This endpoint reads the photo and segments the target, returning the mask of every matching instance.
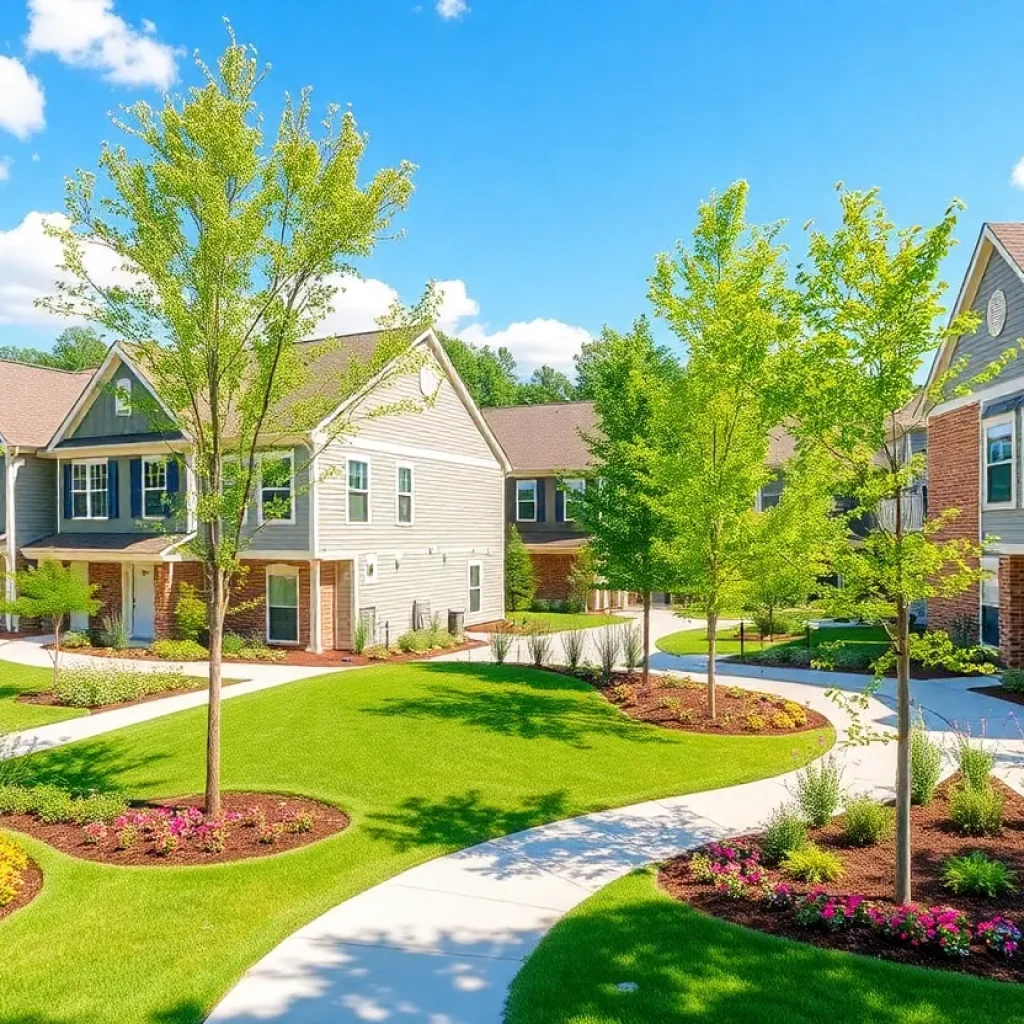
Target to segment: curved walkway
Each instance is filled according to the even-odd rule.
[[[337,906],[289,937],[251,969],[208,1018],[217,1022],[393,1022],[403,1024],[499,1024],[510,983],[523,962],[558,919],[603,886],[634,869],[671,856],[711,839],[749,830],[763,820],[770,809],[787,798],[791,774],[728,788],[653,801],[558,822],[493,840],[413,868]],[[884,792],[892,783],[896,751],[887,746],[855,749],[846,754],[845,782],[857,791]],[[840,730],[848,723],[819,687],[796,683],[759,681],[758,687],[805,703],[826,714]],[[868,715],[880,724],[890,716],[889,707],[872,700]],[[728,678],[723,681],[744,685],[745,680]]]

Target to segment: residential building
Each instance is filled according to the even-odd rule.
[[[934,512],[957,508],[959,514],[939,535],[985,543],[981,566],[992,574],[988,579],[957,597],[930,601],[929,622],[939,628],[970,627],[982,642],[997,649],[1008,665],[1024,667],[1024,500],[1021,467],[1022,437],[1021,409],[1024,405],[1024,358],[1009,361],[995,378],[968,394],[949,398],[928,411],[929,508]],[[970,310],[979,316],[978,327],[968,334],[947,339],[931,370],[931,384],[952,368],[962,382],[971,379],[1008,349],[1019,349],[1024,331],[1024,223],[987,223],[982,227],[951,315]]]
[[[257,634],[270,643],[315,651],[351,648],[359,620],[365,621],[370,642],[382,642],[450,611],[462,612],[468,625],[502,617],[504,611],[502,498],[507,461],[502,450],[431,331],[416,341],[424,365],[365,396],[344,400],[315,430],[276,435],[259,454],[259,474],[248,510],[242,559],[245,573],[226,626],[238,632]],[[16,542],[18,557],[31,560],[56,559],[76,566],[96,586],[103,608],[81,627],[102,628],[105,616],[120,615],[136,642],[174,635],[174,610],[183,581],[202,589],[201,565],[190,555],[187,542],[196,529],[191,445],[129,346],[113,345],[104,363],[77,394],[69,394],[64,413],[36,454],[48,474],[43,490],[50,500],[50,528]],[[310,369],[308,389],[329,387],[350,360],[369,360],[380,337],[376,332],[336,338],[335,343],[301,342]],[[353,431],[334,437],[339,416],[358,425]]]

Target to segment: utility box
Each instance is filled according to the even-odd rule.
[[[460,637],[464,635],[465,629],[465,612],[461,610],[448,609],[448,632],[453,636]]]

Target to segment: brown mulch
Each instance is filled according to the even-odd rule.
[[[1024,982],[1024,953],[1008,959],[991,953],[977,943],[968,957],[948,957],[937,951],[900,945],[870,930],[861,927],[833,933],[798,925],[787,911],[771,910],[759,901],[729,898],[709,885],[695,883],[688,874],[689,853],[665,864],[659,873],[659,883],[672,896],[707,914],[767,933],[819,946],[893,961],[966,973],[1003,981]],[[999,782],[993,782],[1005,796],[1003,832],[995,837],[959,837],[948,820],[949,795],[956,778],[943,782],[929,807],[912,807],[912,862],[914,903],[922,907],[948,906],[965,912],[973,924],[998,915],[1024,925],[1024,890],[995,898],[953,895],[941,886],[941,865],[947,857],[979,850],[1008,864],[1024,885],[1024,798]],[[893,839],[868,848],[852,848],[842,843],[841,816],[824,828],[811,831],[812,841],[842,857],[845,873],[841,880],[821,886],[789,880],[777,868],[765,868],[771,882],[786,881],[798,895],[820,887],[835,895],[860,894],[870,901],[891,909],[896,845]],[[759,841],[758,833],[734,841]]]
[[[33,860],[29,859],[28,865],[22,874],[22,886],[15,898],[9,903],[0,907],[0,921],[31,902],[42,889],[43,879],[42,872]]]
[[[631,718],[677,731],[713,733],[728,735],[776,735],[791,734],[829,727],[826,717],[802,705],[807,718],[806,723],[792,728],[778,728],[771,723],[772,714],[783,709],[784,703],[793,703],[776,696],[755,691],[716,685],[716,718],[712,721],[707,710],[707,687],[705,683],[688,678],[651,673],[648,693],[643,693],[640,675],[615,674],[610,683],[599,687],[599,693]],[[751,713],[764,717],[765,727],[755,731],[746,727],[746,719]],[[631,699],[624,699],[616,693],[616,687],[623,684],[628,685]],[[680,701],[679,706],[663,706],[664,701]]]
[[[222,811],[241,813],[258,806],[263,809],[268,822],[276,822],[284,816],[307,811],[313,813],[313,828],[307,833],[284,832],[273,844],[259,843],[256,828],[236,822],[227,825],[227,839],[224,852],[206,854],[184,840],[171,855],[162,856],[154,851],[152,844],[140,839],[133,849],[117,850],[114,829],[110,828],[106,840],[96,844],[85,843],[83,826],[75,824],[44,824],[28,813],[0,816],[2,827],[23,832],[48,844],[69,855],[103,863],[127,866],[186,866],[222,863],[273,855],[305,846],[341,832],[351,823],[346,813],[330,805],[304,797],[265,793],[225,792],[222,796]],[[149,807],[183,808],[203,805],[203,797],[199,795],[135,804],[139,811]]]
[[[975,692],[1000,699],[1013,704],[1024,706],[1024,693],[1016,693],[1005,689],[1002,685],[996,684],[986,686],[970,687],[971,692]]]

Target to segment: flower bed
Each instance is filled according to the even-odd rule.
[[[707,684],[687,677],[651,674],[648,690],[644,692],[639,675],[615,674],[610,683],[599,684],[601,694],[631,718],[675,730],[729,734],[789,734],[828,727],[829,723],[824,716],[802,705],[777,696],[733,686],[716,686],[717,717],[713,721],[707,713]]]
[[[843,878],[822,885],[795,881],[779,868],[766,866],[760,854],[760,834],[708,846],[664,865],[658,881],[670,894],[707,913],[758,930],[821,946],[917,965],[957,971],[1005,981],[1024,982],[1024,951],[1019,950],[1024,922],[1024,894],[1019,889],[996,896],[957,895],[943,884],[943,865],[948,857],[977,850],[1001,861],[1024,879],[1024,833],[1017,823],[1024,819],[1024,798],[994,781],[1004,800],[1007,824],[998,835],[963,838],[950,823],[950,797],[957,783],[953,780],[941,785],[932,804],[912,808],[912,842],[914,853],[914,905],[898,906],[891,899],[895,847],[892,838],[866,849],[844,845],[842,817],[822,828],[810,830],[810,839],[819,847],[842,858]]]
[[[14,841],[0,834],[0,920],[26,904],[37,894],[41,887],[42,877],[38,867]]]
[[[221,817],[210,819],[201,811],[202,797],[192,797],[127,807],[111,793],[74,800],[64,794],[62,807],[57,787],[35,787],[36,791],[46,789],[53,805],[25,798],[32,808],[24,811],[12,797],[14,787],[7,787],[7,801],[0,806],[0,825],[27,833],[71,855],[112,864],[131,865],[189,865],[217,863],[264,856],[303,846],[341,831],[349,825],[349,818],[337,808],[307,798],[260,793],[224,793]]]

